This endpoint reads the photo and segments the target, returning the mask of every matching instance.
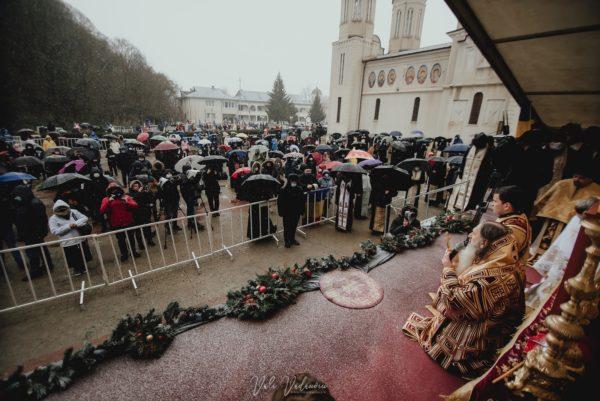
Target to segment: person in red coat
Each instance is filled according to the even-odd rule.
[[[122,188],[113,182],[107,188],[107,195],[102,201],[100,208],[100,214],[107,214],[109,224],[113,230],[119,230],[135,226],[133,211],[139,207],[133,198],[126,194]],[[117,239],[121,255],[121,262],[127,261],[129,255],[127,241],[131,248],[131,252],[135,258],[141,255],[136,251],[135,240],[135,230],[118,231],[115,235]]]

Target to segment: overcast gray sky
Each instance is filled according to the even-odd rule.
[[[269,91],[277,72],[281,72],[288,93],[300,93],[303,88],[317,86],[327,94],[329,90],[331,43],[337,40],[340,15],[340,0],[106,0],[63,0],[75,7],[88,17],[99,31],[111,38],[125,38],[141,50],[152,67],[168,76],[184,90],[196,85],[226,88],[232,93],[238,89],[239,78],[243,89]],[[427,0],[421,46],[427,46],[450,41],[445,33],[456,28],[456,19],[443,0]],[[375,31],[387,49],[391,22],[392,0],[377,0]]]

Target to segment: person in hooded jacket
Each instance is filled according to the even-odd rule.
[[[141,175],[145,173],[148,174],[152,169],[152,165],[145,157],[144,153],[140,150],[137,155],[137,160],[132,163],[129,172],[129,181],[135,180],[137,175]]]
[[[305,196],[303,187],[299,183],[297,174],[290,174],[285,184],[280,191],[277,199],[278,213],[283,219],[284,233],[284,239],[285,247],[289,248],[293,245],[299,245],[299,242],[295,239],[295,235],[299,219],[304,212]]]
[[[121,171],[122,181],[125,186],[128,182],[128,174],[131,168],[131,166],[135,160],[135,156],[132,151],[131,151],[125,146],[121,146],[117,155],[117,165],[120,171]]]
[[[125,194],[123,189],[114,182],[108,185],[106,192],[107,196],[102,200],[100,212],[108,214],[108,219],[111,229],[116,230],[129,228],[135,225],[135,222],[133,214],[134,210],[138,208],[138,205],[132,197]],[[115,234],[121,254],[121,261],[126,261],[129,255],[127,241],[129,241],[132,253],[135,258],[141,255],[136,251],[135,244],[135,230],[130,229],[125,231],[120,231]]]
[[[43,243],[45,237],[48,233],[48,220],[44,204],[37,198],[34,195],[30,187],[23,185],[18,185],[11,193],[11,198],[14,210],[15,223],[17,230],[18,239],[24,242],[25,245],[31,245]],[[43,274],[44,258],[47,263],[47,266],[51,271],[54,267],[53,262],[49,251],[46,246],[28,248],[25,251],[29,261],[29,273],[31,278],[39,277]],[[42,255],[40,250],[44,251],[45,259]]]
[[[154,196],[139,180],[134,180],[130,182],[129,190],[129,194],[138,205],[138,208],[133,210],[134,221],[135,225],[144,225],[151,222],[152,210],[155,201]],[[140,249],[144,249],[144,238],[146,244],[154,247],[153,234],[150,226],[146,226],[141,229],[135,231],[136,239]]]
[[[60,240],[64,240],[60,244],[63,249],[68,267],[73,270],[74,275],[80,275],[86,272],[86,262],[92,261],[92,257],[87,240],[80,238],[82,235],[79,229],[88,223],[89,218],[75,209],[71,209],[67,203],[61,200],[57,200],[53,207],[54,216],[53,214],[48,221],[48,225],[51,233],[59,237]]]

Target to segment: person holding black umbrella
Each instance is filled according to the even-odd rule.
[[[289,248],[293,245],[300,245],[298,241],[295,239],[295,235],[299,219],[302,214],[304,214],[304,201],[305,199],[303,187],[298,184],[298,176],[295,174],[290,174],[285,184],[282,188],[277,199],[278,213],[283,219],[284,233],[284,239],[285,247]]]
[[[218,180],[218,173],[214,165],[209,165],[206,172],[204,176],[205,192],[211,212],[217,211],[219,210],[219,206],[220,186]],[[218,216],[219,212],[214,215]]]

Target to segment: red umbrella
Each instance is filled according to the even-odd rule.
[[[353,149],[346,155],[345,159],[373,159],[373,156],[367,152],[362,150]]]
[[[233,173],[231,177],[234,179],[236,179],[240,176],[238,175],[243,175],[251,173],[251,168],[247,167],[244,167],[240,168]]]
[[[230,146],[226,145],[219,145],[219,149],[224,150],[226,152],[230,151],[232,148]]]
[[[144,133],[140,133],[137,137],[137,140],[140,142],[146,142],[149,138],[149,134],[146,132],[142,132]]]
[[[320,164],[319,167],[320,168],[323,170],[330,170],[334,167],[342,164],[341,162],[337,161],[331,161],[329,162]]]
[[[177,149],[179,148],[177,145],[172,142],[168,141],[164,141],[157,145],[153,150],[156,151],[165,151]]]
[[[314,152],[310,154],[312,155],[314,160],[317,165],[321,164],[321,163],[323,160],[323,155],[321,153],[317,152]]]

